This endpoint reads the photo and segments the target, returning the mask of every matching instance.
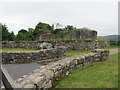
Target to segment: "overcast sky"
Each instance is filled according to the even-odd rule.
[[[72,25],[78,28],[85,27],[98,31],[98,35],[103,35],[101,36],[107,35],[118,34],[118,4],[117,0],[99,0],[95,1],[93,0],[89,0],[89,2],[86,0],[81,0],[81,2],[75,1],[74,2],[70,0],[72,2],[63,2],[65,1],[57,2],[49,2],[46,0],[45,1],[47,2],[35,2],[36,0],[33,2],[14,2],[15,0],[6,1],[6,0],[0,4],[2,11],[0,15],[2,15],[2,18],[0,22],[5,23],[10,31],[14,31],[15,33],[15,34],[21,29],[35,28],[36,24],[39,22],[43,22],[51,24],[59,23],[63,25],[64,26],[68,25]],[[99,1],[101,2],[96,2]],[[10,2],[11,1],[13,2]]]

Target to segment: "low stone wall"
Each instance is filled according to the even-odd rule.
[[[57,82],[66,76],[69,75],[69,74],[72,70],[76,68],[85,66],[86,65],[91,63],[100,61],[104,61],[108,58],[109,54],[109,51],[107,50],[95,50],[90,53],[79,56],[79,58],[70,59],[64,60],[60,60],[56,62],[54,62],[50,64],[39,68],[35,70],[31,73],[27,75],[25,75],[22,77],[16,80],[16,84],[17,83],[19,87],[24,88],[35,88],[35,90],[37,90],[37,88],[51,88],[55,86]]]
[[[95,48],[99,48],[106,47],[110,46],[110,42],[109,41],[101,40],[96,40],[95,43]]]
[[[64,40],[62,41],[29,41],[25,42],[27,41],[13,42],[15,41],[2,42],[2,47],[5,48],[35,48],[40,49],[41,47],[40,48],[41,43],[45,42],[50,43],[51,43],[53,47],[58,46],[64,46],[68,49],[81,50],[89,50],[97,48],[109,46],[109,41],[101,40],[91,41],[93,40]]]
[[[24,51],[20,52],[16,51],[17,52],[2,52],[2,62],[5,63],[10,63],[8,64],[13,63],[28,63],[36,61],[51,60],[52,60],[65,55],[66,49],[65,47],[61,46],[62,47],[58,47],[50,49],[46,49],[38,51],[31,51],[27,52],[29,51],[25,52]]]

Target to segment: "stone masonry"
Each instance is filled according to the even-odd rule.
[[[62,47],[58,47],[49,49],[45,49],[38,51],[26,51],[28,52],[23,51],[17,52],[19,51],[13,52],[2,52],[2,62],[5,63],[10,63],[8,64],[13,63],[28,63],[36,61],[45,61],[50,60],[57,59],[57,58],[65,55],[66,49],[64,46],[60,46]]]
[[[61,41],[19,41],[13,42],[15,41],[2,42],[2,48],[34,48],[41,49],[41,44],[44,42],[51,43],[53,47],[60,46],[64,46],[68,49],[81,50],[89,50],[97,48],[105,47],[109,46],[109,41],[101,40],[90,41],[88,40],[65,40]]]
[[[31,88],[37,90],[39,88],[45,89],[46,88],[51,88],[55,86],[57,82],[66,76],[69,75],[72,70],[76,68],[85,66],[86,65],[94,62],[103,61],[107,60],[107,59],[109,55],[109,51],[107,50],[102,50],[96,49],[98,50],[95,50],[89,53],[82,55],[79,56],[79,58],[70,59],[66,60],[60,60],[49,64],[41,67],[35,70],[29,74],[28,75],[24,75],[24,76],[16,80],[16,82],[20,88]]]

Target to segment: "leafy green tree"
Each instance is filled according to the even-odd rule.
[[[64,30],[60,28],[63,26],[59,23],[54,23],[56,24],[52,24],[52,32],[53,34],[57,34],[59,32]]]
[[[97,31],[93,30],[92,31],[92,38],[94,38],[94,40],[97,36]]]
[[[67,25],[65,28],[65,30],[71,31],[77,29],[71,25]]]
[[[63,29],[55,29],[53,33],[56,34],[60,32],[61,31],[63,31]]]
[[[49,24],[40,22],[36,25],[35,30],[41,30],[39,31],[46,30],[52,30],[52,28]]]
[[[20,34],[18,33],[26,34],[27,32],[27,30],[23,29],[22,29],[17,33]]]
[[[4,25],[0,24],[0,26],[2,30],[1,29],[2,33],[2,41],[9,41],[9,34],[11,33],[9,33],[6,25]]]
[[[0,22],[0,25],[2,33],[2,41],[14,41],[16,37],[13,31],[10,33],[8,30],[6,25],[2,25]]]
[[[32,28],[28,28],[28,32],[27,35],[28,41],[33,41],[34,40],[34,36],[33,35],[34,29]]]
[[[17,36],[17,40],[20,41],[27,41],[27,30],[23,29],[22,29],[18,32]]]
[[[49,25],[50,24],[39,22],[36,26],[34,32],[33,30],[34,41],[35,39],[38,35],[42,35],[44,31],[48,30],[52,31],[54,27]]]
[[[8,37],[10,41],[15,41],[16,39],[14,32],[12,31],[13,32],[9,33]]]
[[[33,32],[33,38],[35,41],[35,38],[39,36],[39,35],[43,33],[43,32],[45,30],[41,29],[36,30],[36,28]]]

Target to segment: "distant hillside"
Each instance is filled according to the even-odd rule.
[[[109,35],[107,36],[98,36],[101,38],[105,38],[111,41],[118,41],[119,40],[120,42],[120,35]]]

